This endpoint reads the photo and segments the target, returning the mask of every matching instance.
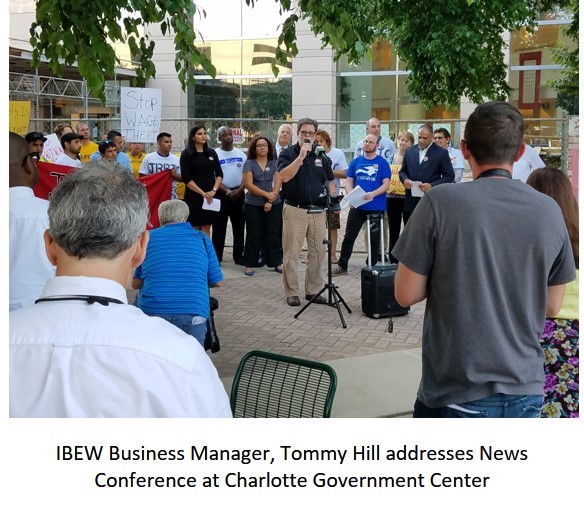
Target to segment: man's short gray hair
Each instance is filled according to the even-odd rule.
[[[189,215],[189,208],[187,204],[181,200],[166,200],[160,204],[158,210],[158,214],[161,227],[168,224],[180,223],[185,222]]]
[[[149,214],[147,193],[144,185],[135,179],[132,173],[118,163],[112,163],[102,160],[88,162],[61,181],[51,193],[48,212],[49,218],[49,232],[54,241],[71,257],[86,258],[102,258],[113,259],[131,247],[145,230]]]
[[[217,142],[220,142],[220,134],[221,136],[223,132],[227,130],[231,130],[231,128],[227,126],[223,125],[222,127],[221,125],[217,131]]]
[[[289,124],[282,124],[278,129],[278,134],[280,134],[283,129],[286,128],[288,129],[290,134],[292,134],[292,126]]]

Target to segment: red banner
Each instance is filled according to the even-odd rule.
[[[161,202],[171,199],[172,177],[170,171],[164,171],[157,174],[141,177],[139,181],[146,187],[149,202],[150,216],[147,229],[156,228],[160,226],[158,215],[158,207]],[[48,200],[51,192],[61,180],[76,168],[38,161],[39,173],[39,180],[33,191],[37,197]]]

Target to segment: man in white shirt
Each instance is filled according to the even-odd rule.
[[[390,164],[393,156],[397,151],[395,144],[390,138],[385,138],[381,136],[381,122],[376,118],[370,118],[366,124],[366,135],[372,134],[376,136],[378,139],[377,155],[381,156]],[[363,155],[363,140],[360,140],[355,147],[355,151],[354,158],[357,158]]]
[[[221,206],[218,218],[213,225],[212,240],[218,260],[222,263],[228,220],[231,220],[233,240],[233,250],[232,254],[234,262],[239,265],[243,265],[244,239],[245,222],[243,212],[243,206],[245,194],[242,176],[243,166],[247,158],[241,150],[233,147],[233,136],[231,128],[222,125],[217,132],[217,140],[221,146],[215,149],[223,172],[223,178],[216,196],[221,202]]]
[[[164,132],[160,132],[157,137],[157,150],[146,155],[143,160],[139,170],[139,177],[155,174],[169,169],[173,180],[171,196],[172,199],[178,199],[176,187],[177,183],[181,181],[180,170],[180,161],[178,157],[171,153],[172,147],[172,141],[171,134]]]
[[[525,143],[525,151],[518,161],[514,163],[513,168],[513,174],[512,172],[513,179],[519,179],[525,182],[533,170],[540,169],[545,167],[545,162],[540,157],[533,147]]]
[[[210,359],[196,340],[165,320],[147,316],[138,308],[127,304],[126,289],[134,270],[144,259],[147,243],[148,200],[145,187],[127,170],[105,161],[88,162],[87,170],[75,171],[61,182],[52,192],[48,209],[50,228],[45,234],[46,255],[57,268],[57,276],[49,281],[36,304],[10,313],[9,340],[10,368],[9,380],[10,390],[9,411],[11,417],[229,417],[231,413],[226,392]]]
[[[79,158],[81,147],[81,140],[83,136],[71,132],[63,135],[60,140],[63,151],[57,158],[55,161],[56,164],[65,166],[76,167],[81,167],[82,163]]]
[[[281,151],[289,146],[292,138],[292,128],[290,124],[281,124],[278,130],[278,136],[277,141],[275,145],[276,153],[276,157],[278,157]]]
[[[10,131],[9,137],[9,310],[12,311],[33,304],[40,295],[48,279],[54,277],[54,269],[46,257],[44,245],[43,234],[49,226],[48,213],[48,201],[34,196],[33,189],[39,178],[38,169],[36,163],[40,154],[36,152],[29,152],[29,146],[25,139]]]

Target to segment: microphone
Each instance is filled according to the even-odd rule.
[[[317,147],[316,145],[315,152],[316,156],[322,156],[325,152],[325,148],[322,146],[318,145]]]

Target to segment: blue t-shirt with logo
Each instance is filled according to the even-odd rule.
[[[363,156],[353,159],[347,172],[347,177],[353,179],[353,187],[359,186],[366,192],[371,192],[377,190],[383,183],[383,179],[391,179],[391,173],[389,165],[383,157],[377,155],[374,159],[368,160]],[[370,201],[360,206],[359,209],[371,211],[384,211],[386,208],[386,195],[383,193],[375,197]]]

